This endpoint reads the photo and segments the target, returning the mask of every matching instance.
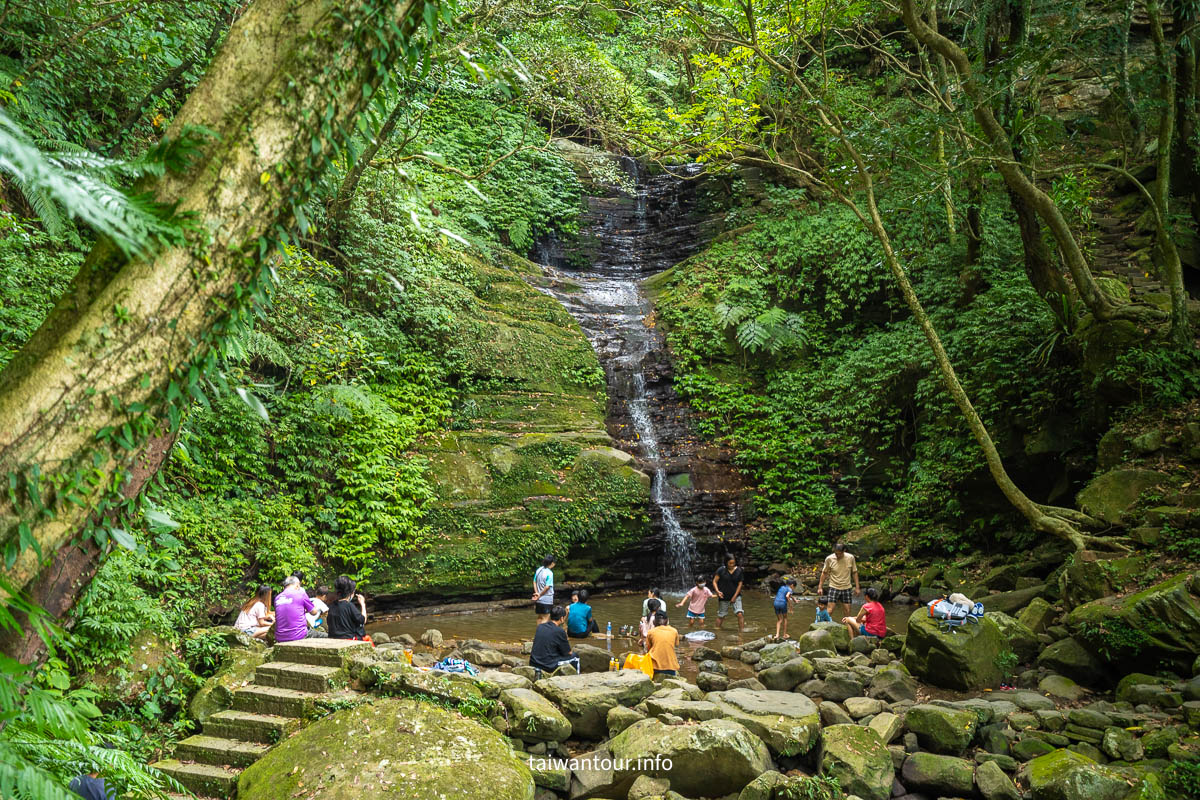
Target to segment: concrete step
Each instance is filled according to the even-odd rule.
[[[207,735],[194,735],[179,742],[175,751],[177,759],[219,766],[246,767],[258,760],[270,748],[269,744],[250,742]]]
[[[326,692],[346,686],[348,674],[339,666],[319,666],[311,664],[271,661],[258,667],[255,672],[253,684],[317,693]]]
[[[272,715],[302,719],[311,717],[315,708],[315,702],[323,694],[267,686],[251,685],[236,690],[233,694],[233,710],[244,711],[262,715]]]
[[[204,733],[213,737],[268,744],[272,744],[285,738],[301,726],[301,719],[284,716],[227,710],[211,715],[204,723]]]
[[[273,661],[321,666],[344,667],[348,659],[356,655],[371,653],[373,645],[367,642],[337,639],[306,639],[298,641],[275,644],[272,657]]]
[[[156,762],[151,766],[169,775],[194,794],[224,800],[235,796],[237,780],[241,770],[226,768],[205,764],[185,763],[174,759]]]

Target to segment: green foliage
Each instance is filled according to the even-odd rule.
[[[1200,800],[1200,762],[1190,761],[1172,761],[1163,772],[1163,788],[1167,796],[1181,800]]]
[[[772,796],[781,800],[842,800],[845,794],[836,778],[828,776],[814,776],[800,777],[790,777],[787,782],[776,788],[775,792]]]
[[[24,220],[7,213],[0,213],[0,370],[4,367],[19,347],[26,342],[82,264],[83,254],[76,248],[57,242],[38,228],[32,221]]]
[[[1087,642],[1106,660],[1114,663],[1136,656],[1149,641],[1155,625],[1149,625],[1150,630],[1132,626],[1122,619],[1117,618],[1098,623],[1086,622],[1079,626],[1078,636]]]
[[[1104,372],[1096,377],[1094,383],[1098,386],[1106,381],[1127,386],[1136,394],[1138,403],[1148,408],[1164,408],[1182,404],[1200,395],[1200,353],[1194,349],[1179,349],[1138,346],[1120,352]]]
[[[1014,671],[1019,663],[1019,658],[1015,652],[1010,649],[1006,649],[995,657],[995,665],[1001,674],[1005,679],[1009,679],[1014,675]]]

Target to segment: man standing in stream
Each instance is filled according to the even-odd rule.
[[[821,596],[827,578],[829,582],[827,595],[836,608],[839,605],[843,606],[842,616],[850,616],[852,597],[861,593],[855,556],[845,552],[845,545],[839,541],[834,547],[834,552],[826,557],[818,582],[817,595]],[[834,613],[834,619],[841,619],[838,615]]]
[[[744,616],[741,595],[743,584],[743,569],[737,565],[736,558],[728,552],[725,556],[725,564],[717,570],[713,580],[719,602],[716,628],[721,630],[724,619],[731,607],[738,618],[739,633],[744,632]]]

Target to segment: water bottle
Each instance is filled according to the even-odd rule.
[[[612,625],[610,620],[607,624],[606,635],[607,638],[610,639],[612,638]]]
[[[619,668],[619,664],[616,658],[612,656],[609,663],[609,671],[617,671]]]

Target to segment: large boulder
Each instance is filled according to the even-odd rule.
[[[251,681],[257,667],[264,663],[267,654],[262,647],[254,649],[232,649],[226,653],[216,673],[206,680],[190,701],[188,708],[191,717],[202,724],[213,714],[228,709],[232,706],[233,692]]]
[[[968,797],[973,794],[974,784],[974,766],[973,762],[958,758],[930,753],[918,752],[909,754],[903,763],[900,780],[906,788],[927,793],[935,796]]]
[[[1109,681],[1110,673],[1096,656],[1073,637],[1067,637],[1049,645],[1038,655],[1037,664],[1051,671],[1064,675],[1080,683],[1090,686],[1103,686]]]
[[[1076,637],[1084,640],[1092,650],[1120,665],[1123,672],[1137,667],[1151,672],[1165,664],[1181,674],[1188,674],[1200,646],[1200,573],[1182,574],[1137,593],[1123,597],[1107,597],[1076,607],[1067,616],[1066,625]]]
[[[608,671],[613,654],[606,649],[583,643],[578,643],[573,645],[573,651],[580,660],[581,672],[587,673]]]
[[[607,713],[617,705],[634,706],[658,689],[650,677],[637,670],[621,670],[611,672],[593,673],[546,678],[537,682],[533,687],[560,708],[571,723],[574,738],[598,740],[607,734]]]
[[[787,692],[812,677],[814,670],[814,665],[809,659],[799,656],[781,664],[764,669],[758,674],[757,678],[767,689]]]
[[[721,710],[713,703],[707,700],[691,700],[682,689],[673,689],[666,691],[659,691],[647,698],[642,704],[651,716],[670,715],[684,720],[699,721],[718,718],[722,716]]]
[[[758,651],[759,659],[757,668],[762,669],[782,664],[796,657],[797,653],[796,644],[792,641],[786,641],[766,645]]]
[[[387,698],[336,712],[312,724],[277,745],[240,775],[236,795],[242,800],[271,800],[301,796],[315,800],[352,800],[379,795],[402,787],[406,800],[441,800],[448,797],[477,797],[480,786],[487,786],[487,796],[496,800],[534,800],[535,782],[527,764],[515,755],[507,740],[494,730],[434,704],[403,698]]]
[[[620,761],[620,769],[614,768],[614,776],[632,779],[639,774],[669,779],[671,790],[690,797],[721,796],[739,792],[756,777],[773,767],[766,745],[742,725],[729,720],[710,720],[694,725],[667,725],[656,719],[647,719],[630,726],[611,740],[607,746],[616,766]]]
[[[821,628],[804,632],[796,641],[797,652],[803,654],[818,650],[828,650],[832,651],[836,649],[836,643],[833,635],[826,629]]]
[[[909,708],[904,716],[905,726],[916,735],[920,744],[924,749],[942,754],[959,756],[963,754],[974,737],[978,719],[974,712],[928,704],[921,704]]]
[[[83,675],[83,681],[100,691],[106,701],[132,702],[145,691],[148,679],[157,675],[160,668],[168,665],[174,658],[172,644],[153,630],[142,630],[133,636],[128,654],[124,659],[107,663]]]
[[[810,631],[824,630],[828,632],[833,641],[836,650],[842,652],[849,652],[851,637],[845,625],[837,622],[815,622],[810,624]]]
[[[746,689],[733,689],[728,691],[710,693],[706,699],[717,706],[725,717],[742,725],[765,742],[774,755],[792,756],[807,753],[815,743],[821,732],[819,711],[813,701],[801,694],[783,691],[753,691]]]
[[[969,690],[994,686],[1003,676],[997,660],[1010,648],[998,625],[986,615],[977,624],[969,623],[948,631],[940,630],[925,608],[920,608],[911,615],[903,655],[903,663],[916,678],[943,688]]]
[[[895,776],[891,755],[886,745],[873,729],[857,725],[835,725],[823,729],[820,762],[821,773],[825,776],[835,778],[845,793],[867,800],[886,800],[890,797]]]
[[[1092,480],[1077,496],[1077,505],[1086,513],[1103,521],[1114,525],[1121,524],[1125,515],[1137,502],[1142,493],[1163,481],[1166,476],[1153,470],[1137,469],[1114,469]]]
[[[997,593],[975,598],[983,603],[987,612],[999,611],[1013,615],[1017,614],[1020,610],[1028,605],[1035,599],[1045,594],[1047,588],[1044,583],[1006,592]]]
[[[1122,800],[1130,793],[1130,785],[1121,775],[1110,769],[1100,766],[1090,758],[1070,750],[1059,749],[1033,759],[1022,770],[1035,800]]]
[[[503,691],[499,698],[509,712],[509,735],[527,742],[557,742],[566,740],[572,732],[571,724],[561,711],[542,695],[530,689],[518,688]]]

